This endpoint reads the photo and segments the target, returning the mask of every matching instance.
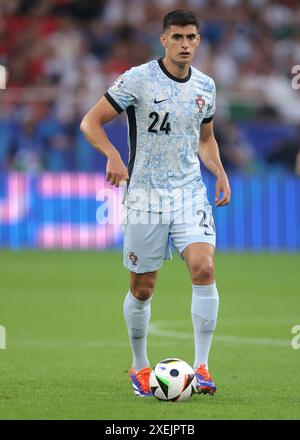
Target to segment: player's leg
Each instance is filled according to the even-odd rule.
[[[194,332],[195,350],[195,356],[194,367],[196,372],[197,386],[197,391],[200,392],[213,394],[217,389],[208,372],[208,358],[211,346],[214,331],[216,327],[219,303],[219,297],[215,282],[214,271],[214,254],[215,248],[211,244],[205,243],[192,243],[184,250],[183,255],[188,267],[192,284],[192,304],[191,309]]]
[[[195,356],[194,367],[196,371],[197,383],[199,392],[208,392],[213,393],[217,390],[208,373],[208,357],[211,345],[213,333],[216,325],[218,310],[219,299],[214,276],[214,255],[216,238],[211,206],[207,203],[194,206],[190,203],[190,211],[187,216],[182,219],[180,215],[171,226],[171,236],[174,244],[182,257],[186,261],[190,274],[192,285],[192,306],[191,308],[194,331],[195,347]]]
[[[212,245],[205,243],[193,243],[184,250],[183,255],[188,267],[192,284],[192,303],[191,310],[194,330],[195,346],[195,356],[194,367],[204,364],[208,369],[208,358],[214,330],[216,326],[219,302],[219,298],[214,276],[214,253],[215,249]]]
[[[154,288],[158,270],[162,265],[164,259],[168,258],[169,247],[168,243],[169,225],[164,224],[138,223],[131,220],[136,220],[136,213],[129,210],[129,220],[124,226],[124,266],[129,269],[131,274],[130,287],[124,302],[124,316],[128,331],[132,351],[133,363],[130,375],[133,385],[135,394],[139,396],[151,395],[149,384],[149,376],[151,372],[147,355],[147,341],[148,327],[151,311],[151,297]]]
[[[124,317],[127,325],[133,358],[132,368],[137,371],[150,366],[147,354],[147,339],[148,329],[151,313],[151,297],[154,289],[157,276],[157,271],[152,272],[141,274],[130,273],[130,289],[128,292],[124,302]]]
[[[133,384],[135,394],[139,396],[146,396],[151,395],[149,384],[149,378],[151,371],[150,365],[147,354],[147,341],[148,329],[151,313],[151,299],[157,276],[157,271],[142,274],[130,273],[130,289],[124,301],[124,316],[127,327],[132,353],[133,361],[130,373],[130,377]]]

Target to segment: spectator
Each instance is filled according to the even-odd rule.
[[[191,8],[200,17],[201,49],[194,65],[215,79],[219,95],[218,113],[221,117],[236,123],[240,119],[262,121],[269,124],[300,124],[300,107],[299,92],[291,87],[291,67],[300,63],[300,5],[298,0],[182,0],[156,0],[152,2],[128,0],[14,0],[8,1],[0,0],[0,62],[7,66],[9,74],[6,95],[13,106],[11,120],[2,117],[0,122],[1,144],[0,169],[13,165],[25,169],[39,169],[44,166],[63,166],[62,161],[50,160],[49,156],[66,158],[65,167],[75,167],[68,158],[72,148],[72,140],[77,139],[77,125],[86,109],[91,107],[120,73],[133,66],[161,56],[161,49],[157,36],[161,26],[160,18],[166,12],[177,7]],[[220,143],[225,160],[232,169],[248,170],[253,168],[255,146],[246,145],[241,130],[231,123],[220,121],[221,132]],[[39,135],[41,128],[47,122],[20,120],[20,111],[30,116],[32,104],[36,98],[50,107],[49,128],[55,122],[57,127],[52,133],[54,140]],[[10,137],[14,137],[13,163],[9,160],[11,156]],[[280,154],[276,148],[277,153],[267,159],[267,164],[275,164],[275,156]]]
[[[276,167],[282,170],[290,172],[300,176],[300,123],[294,137],[289,138],[282,141],[268,154],[266,159],[269,164],[276,165]]]
[[[221,159],[227,172],[237,171],[248,172],[253,171],[254,165],[254,152],[250,145],[246,142],[237,126],[229,121],[223,121],[216,129],[216,137],[220,150]]]

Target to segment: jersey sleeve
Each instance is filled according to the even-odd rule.
[[[216,90],[215,83],[211,78],[211,89],[212,89],[211,93],[212,95],[210,104],[209,104],[206,112],[205,117],[202,122],[203,123],[208,123],[212,121],[214,114],[216,110]]]
[[[125,110],[132,105],[137,105],[138,101],[138,83],[136,75],[134,73],[133,69],[127,71],[119,77],[104,95],[106,98],[119,114],[120,113]]]

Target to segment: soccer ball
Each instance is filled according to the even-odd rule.
[[[149,383],[153,396],[159,400],[170,401],[185,401],[189,399],[193,392],[193,388],[192,384],[194,379],[195,374],[192,367],[184,361],[176,358],[169,358],[159,362],[151,372],[150,376]]]

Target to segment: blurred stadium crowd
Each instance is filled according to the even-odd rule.
[[[0,170],[52,171],[71,170],[95,171],[104,166],[104,162],[86,142],[79,130],[79,123],[83,115],[102,95],[119,74],[133,66],[161,57],[163,53],[159,40],[162,18],[169,10],[184,7],[191,9],[200,17],[200,32],[202,41],[193,65],[214,78],[218,92],[218,107],[215,121],[216,133],[224,163],[228,171],[260,172],[270,167],[300,175],[300,91],[292,88],[291,66],[300,65],[300,0],[152,0],[0,0],[0,63],[8,69],[7,89],[0,92]],[[124,116],[113,124],[112,133],[119,149],[126,157],[125,120]]]

